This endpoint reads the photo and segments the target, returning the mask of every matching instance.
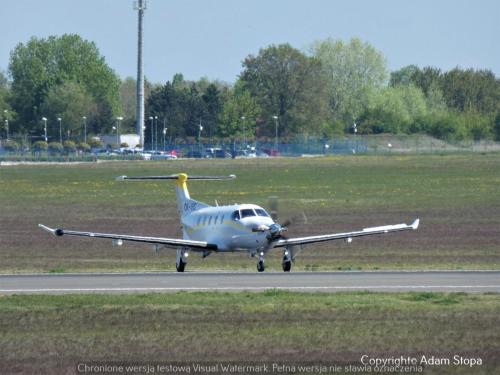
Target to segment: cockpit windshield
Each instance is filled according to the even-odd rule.
[[[241,212],[241,218],[252,217],[252,216],[256,216],[255,211],[254,213],[253,209],[242,209]]]
[[[231,216],[231,219],[234,220],[240,220],[240,215],[238,210],[237,210],[233,212]]]
[[[269,217],[269,214],[263,209],[258,208],[254,210],[256,211],[254,212],[256,212],[258,216]]]

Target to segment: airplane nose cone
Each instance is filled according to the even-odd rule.
[[[281,227],[279,224],[275,223],[269,227],[270,234],[273,236],[274,236],[280,233],[282,228]]]

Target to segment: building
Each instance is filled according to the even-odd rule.
[[[119,142],[120,144],[124,143],[128,144],[128,148],[132,148],[130,149],[136,148],[136,146],[140,144],[140,136],[136,134],[120,134],[119,137]],[[114,147],[116,146],[117,140],[117,136],[115,135],[101,135],[100,139],[105,147],[108,145],[112,145]]]

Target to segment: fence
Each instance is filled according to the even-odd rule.
[[[424,135],[392,135],[385,134],[368,136],[360,135],[340,136],[329,139],[311,139],[303,141],[276,144],[272,142],[262,142],[258,141],[253,143],[236,142],[188,143],[171,143],[164,146],[167,151],[176,150],[178,157],[204,157],[208,148],[220,148],[230,155],[235,156],[241,154],[243,150],[256,150],[274,156],[282,156],[368,154],[382,155],[399,154],[422,154],[445,153],[478,152],[500,152],[500,142],[486,141],[475,142],[470,140],[458,142],[453,142],[441,140]],[[89,161],[98,159],[138,159],[139,155],[74,154],[64,155],[50,155],[45,152],[37,153],[25,148],[23,152],[9,153],[2,149],[0,141],[0,160],[25,161],[33,160],[42,161]]]

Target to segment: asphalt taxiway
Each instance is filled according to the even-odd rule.
[[[86,273],[64,274],[28,274],[0,275],[0,294],[54,294],[77,293],[135,293],[191,291],[260,291],[270,289],[279,289],[297,291],[323,291],[327,292],[344,291],[389,291],[393,292],[408,291],[479,292],[500,292],[500,271],[386,271],[320,272],[296,272],[286,273],[280,272],[248,273],[226,272],[193,272],[184,273],[170,272],[128,273]]]

